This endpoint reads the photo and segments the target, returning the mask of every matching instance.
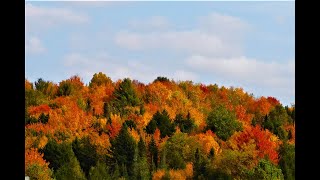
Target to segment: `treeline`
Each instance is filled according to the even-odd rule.
[[[245,179],[295,179],[295,106],[283,106],[275,97],[255,97],[239,88],[200,84],[189,81],[180,81],[176,82],[165,77],[159,77],[151,83],[147,84],[127,78],[114,82],[107,76],[101,72],[94,74],[88,85],[84,84],[79,76],[73,76],[56,84],[51,81],[40,79],[33,83],[25,80],[25,175],[33,179],[87,179],[92,180],[115,179]]]

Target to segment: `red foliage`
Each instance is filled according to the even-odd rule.
[[[113,138],[117,136],[121,129],[122,125],[120,117],[117,115],[111,115],[111,124],[107,124],[107,126],[106,127],[109,132],[110,139],[111,138]]]
[[[273,135],[268,131],[262,130],[261,127],[257,126],[255,127],[250,127],[248,128],[244,131],[238,134],[233,137],[233,140],[235,140],[236,144],[240,150],[242,147],[248,144],[252,139],[255,142],[258,153],[259,158],[263,158],[267,155],[271,161],[275,164],[279,163],[278,162],[278,152],[277,154],[278,145],[277,143],[272,141],[271,139],[271,135]]]
[[[28,110],[29,114],[32,115],[36,115],[42,113],[47,113],[45,114],[49,113],[50,109],[50,107],[46,104],[44,104],[42,105],[29,107]]]
[[[268,102],[274,107],[274,106],[279,105],[280,105],[280,101],[273,97],[269,97],[271,96],[267,97]]]
[[[206,87],[207,86],[202,84],[201,83],[200,88],[205,94],[209,93],[209,89]]]

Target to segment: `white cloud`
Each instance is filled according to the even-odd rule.
[[[67,55],[63,58],[64,65],[68,70],[68,77],[75,74],[79,74],[82,78],[83,77],[86,82],[89,82],[92,77],[94,73],[101,72],[105,73],[108,76],[114,81],[128,77],[132,79],[136,79],[142,82],[149,82],[156,78],[153,72],[155,71],[148,66],[140,62],[135,60],[127,61],[120,60],[105,53],[98,53],[94,55],[86,55],[78,53],[71,53]]]
[[[25,45],[25,50],[26,54],[40,54],[46,52],[46,49],[43,45],[39,38],[35,37],[29,37],[31,38],[26,38]]]
[[[190,53],[209,54],[219,56],[226,55],[226,56],[234,54],[235,55],[240,53],[240,49],[225,41],[218,36],[211,34],[205,33],[198,30],[193,31],[181,31],[161,32],[143,33],[145,34],[126,32],[121,32],[116,35],[115,39],[115,43],[120,46],[132,50],[138,50],[161,49],[172,50],[176,52],[185,52]]]
[[[185,53],[227,57],[232,56],[238,56],[242,54],[242,38],[246,32],[250,31],[250,25],[244,21],[236,17],[216,13],[212,13],[207,16],[199,18],[198,26],[191,29],[177,30],[173,29],[162,31],[157,31],[157,29],[151,32],[132,32],[128,30],[122,31],[117,33],[114,40],[118,46],[132,50],[140,51],[154,49],[160,49],[171,50],[175,52],[183,52]],[[153,25],[163,26],[169,22],[157,16],[152,22],[158,22]],[[146,24],[150,25],[151,22],[145,21],[140,23],[130,23],[136,26],[142,26]]]
[[[223,77],[225,80],[249,84],[253,86],[267,87],[278,88],[290,89],[290,90],[294,89],[294,76],[295,78],[294,69],[294,61],[289,61],[285,63],[259,61],[259,60],[248,58],[244,56],[240,57],[228,58],[214,58],[203,56],[197,55],[199,56],[193,56],[187,59],[186,62],[189,66],[195,70],[208,73],[219,77]]]
[[[199,20],[199,25],[204,29],[210,32],[221,35],[231,35],[245,32],[246,31],[250,30],[251,26],[248,23],[237,17],[221,14],[215,12],[213,13],[208,14],[210,15],[200,17]]]
[[[198,77],[195,73],[189,71],[183,70],[177,70],[173,75],[174,79],[177,81],[181,80],[182,81],[189,80],[196,81]]]
[[[27,32],[32,31],[39,31],[43,29],[41,28],[47,28],[59,25],[70,24],[80,24],[87,23],[89,22],[89,18],[87,15],[75,12],[69,9],[63,8],[59,8],[47,7],[37,6],[30,3],[26,3],[25,6],[25,10],[26,30]]]

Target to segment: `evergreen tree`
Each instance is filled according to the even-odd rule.
[[[53,139],[49,139],[48,143],[46,145],[43,150],[40,151],[44,154],[44,159],[46,159],[50,164],[49,163],[49,168],[53,168],[53,170],[57,170],[58,169],[62,166],[71,161],[70,160],[70,159],[75,156],[70,143],[62,142],[64,143],[59,144],[54,140]]]
[[[158,168],[158,149],[155,142],[154,138],[152,136],[151,142],[149,144],[149,151],[151,155],[151,160],[153,164],[154,162],[155,167]]]
[[[97,166],[91,167],[91,168],[89,172],[89,178],[87,179],[92,180],[112,180],[112,178],[108,171],[109,171],[108,165],[107,167],[106,164],[102,162],[98,161],[96,165]]]
[[[123,115],[128,113],[125,109],[126,106],[139,106],[141,103],[141,101],[136,94],[131,81],[129,78],[125,78],[120,84],[118,88],[114,90],[112,104],[115,107],[116,111]]]
[[[79,162],[76,158],[75,156],[74,156],[70,158],[70,161],[62,165],[54,174],[56,178],[56,179],[61,180],[65,179],[72,180],[86,180],[86,179],[85,175],[80,166]]]
[[[124,123],[118,135],[115,139],[111,140],[110,156],[107,158],[110,159],[115,165],[115,163],[121,165],[120,171],[121,175],[127,173],[123,171],[124,166],[128,172],[129,176],[133,175],[133,167],[134,159],[135,145],[136,147],[135,141],[129,133],[127,129],[127,125]]]
[[[291,145],[286,142],[284,142],[280,147],[279,154],[280,158],[279,161],[279,165],[283,173],[284,177],[284,179],[289,180],[294,180],[295,178],[295,146],[293,145]]]
[[[91,144],[88,136],[85,137],[83,137],[80,141],[77,137],[73,142],[72,144],[72,148],[76,156],[80,163],[80,165],[87,177],[88,177],[90,168],[95,165],[97,164],[98,159],[98,155],[95,146]]]

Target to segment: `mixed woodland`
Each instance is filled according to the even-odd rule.
[[[295,179],[295,105],[283,106],[276,97],[264,96],[257,97],[245,91],[240,87],[226,87],[215,84],[207,85],[190,81],[176,81],[160,76],[153,81],[147,84],[128,78],[113,81],[105,74],[100,72],[94,74],[89,83],[85,84],[78,74],[58,83],[40,78],[36,82],[25,81],[25,175],[32,179],[47,180],[51,179],[62,180],[98,180],[121,179],[139,180],[192,179],[196,180],[213,179],[248,179],[252,180]]]

